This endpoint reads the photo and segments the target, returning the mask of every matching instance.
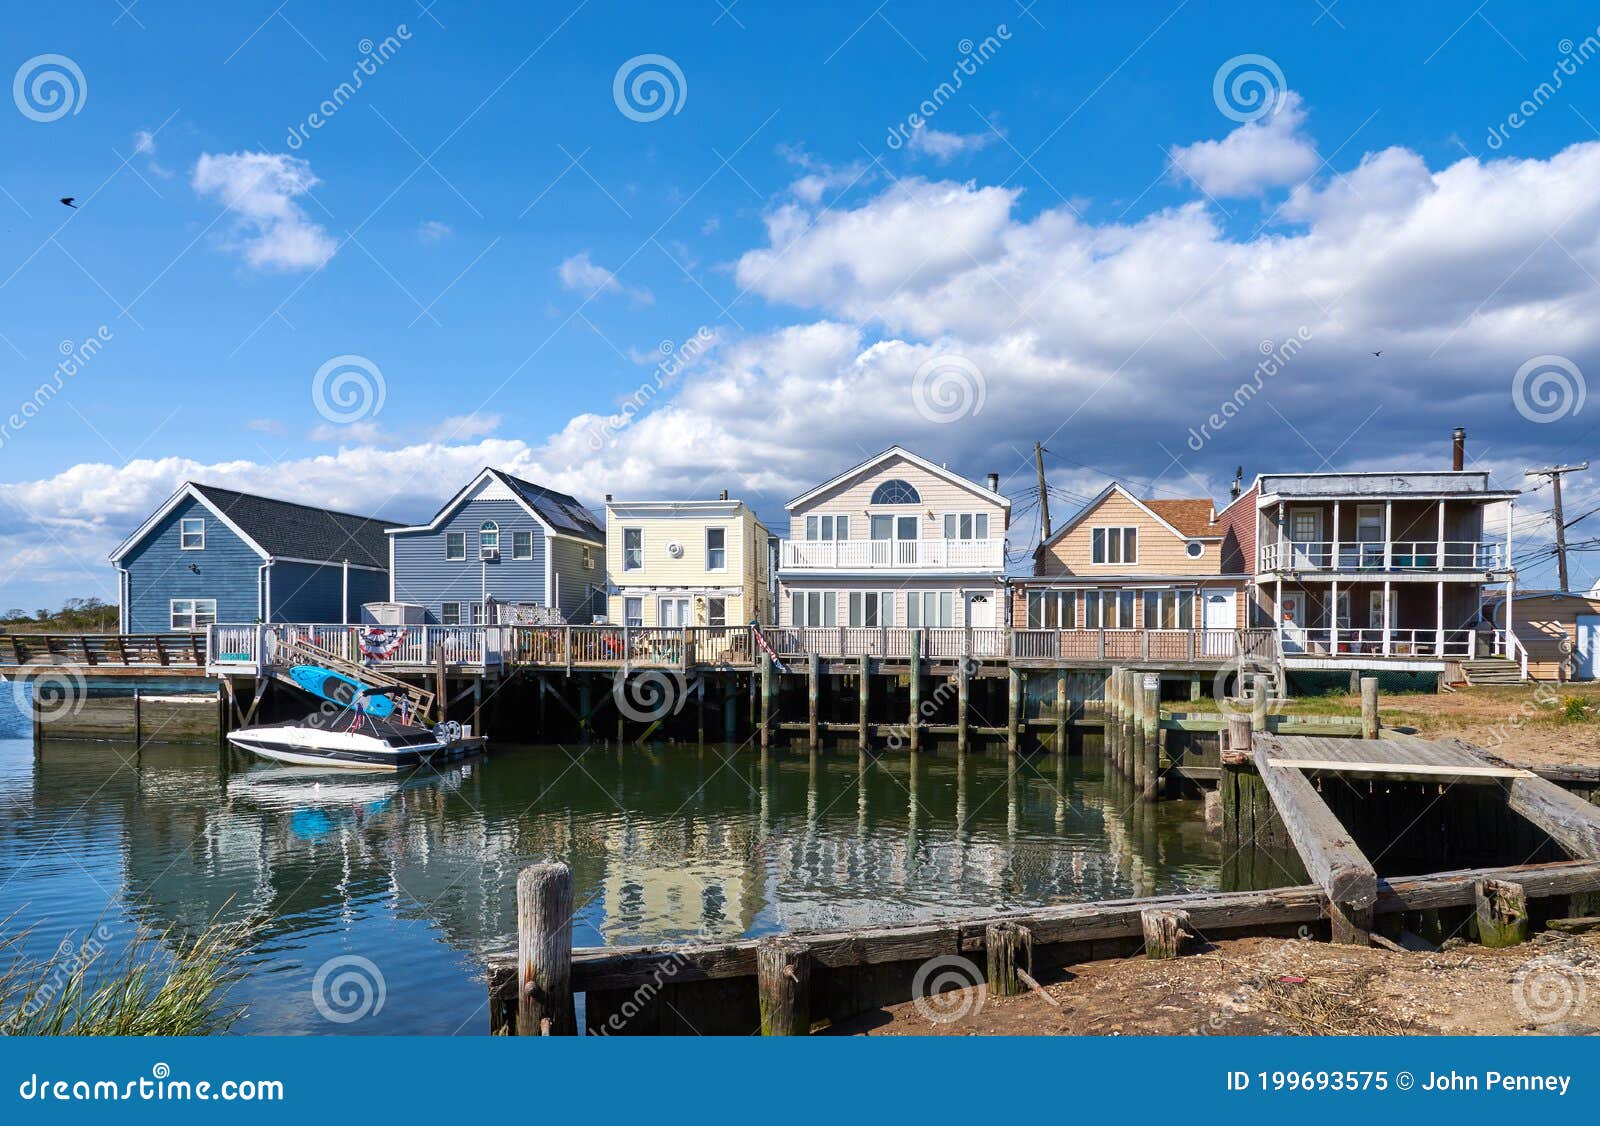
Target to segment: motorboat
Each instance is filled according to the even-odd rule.
[[[242,728],[227,735],[230,744],[266,759],[286,764],[372,770],[392,770],[424,764],[445,762],[483,750],[484,739],[464,736],[461,726],[453,720],[427,727],[404,718],[404,709],[367,708],[381,698],[386,705],[399,688],[385,687],[358,690],[347,706],[335,712],[327,708],[299,720]]]

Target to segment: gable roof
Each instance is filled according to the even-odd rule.
[[[1192,538],[1206,538],[1222,534],[1213,520],[1213,503],[1207,499],[1152,499],[1144,502],[1145,506],[1159,516],[1185,536]]]
[[[1059,540],[1079,525],[1113,495],[1119,495],[1139,508],[1176,536],[1183,539],[1222,538],[1221,529],[1210,520],[1212,502],[1204,499],[1140,500],[1118,482],[1112,482],[1040,545],[1041,549]]]
[[[120,560],[184,499],[195,499],[235,532],[264,559],[279,558],[338,563],[347,560],[353,564],[388,569],[386,530],[396,523],[188,481],[110,555],[112,560]]]
[[[495,480],[511,492],[514,498],[551,534],[575,538],[603,546],[605,537],[602,523],[574,497],[527,481],[492,467],[486,467],[442,506],[427,524],[390,527],[388,533],[433,531],[487,479]]]
[[[862,474],[892,457],[903,457],[926,471],[1002,506],[1009,510],[1012,501],[1006,497],[897,445],[894,445],[873,456],[787,502],[786,509],[791,509],[845,481]]]

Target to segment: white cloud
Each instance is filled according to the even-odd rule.
[[[639,303],[648,304],[653,301],[653,295],[645,288],[632,288],[624,286],[612,271],[593,262],[588,251],[583,251],[562,261],[557,270],[557,275],[565,288],[590,294],[601,292],[628,296]]]
[[[132,155],[145,157],[146,169],[153,174],[165,179],[173,177],[173,172],[159,163],[155,158],[156,144],[154,133],[146,129],[139,129],[134,134]]]
[[[440,442],[464,442],[492,435],[500,428],[502,420],[500,414],[477,412],[446,417],[429,433],[430,440]]]
[[[192,186],[198,195],[219,198],[234,214],[230,248],[241,252],[252,267],[264,270],[292,271],[319,268],[338,250],[338,242],[310,218],[296,200],[319,183],[306,160],[284,154],[243,152],[228,154],[202,154],[194,167]]]
[[[449,225],[441,221],[433,220],[427,220],[419,225],[417,236],[420,242],[425,245],[436,245],[454,238],[454,229]]]
[[[1321,162],[1314,143],[1299,131],[1307,117],[1298,94],[1286,90],[1270,114],[1239,126],[1220,141],[1201,141],[1191,145],[1174,147],[1169,154],[1174,175],[1190,180],[1211,196],[1219,198],[1250,196],[1269,188],[1297,184],[1316,172]]]
[[[940,163],[947,163],[956,158],[979,151],[999,139],[999,135],[991,130],[967,134],[939,131],[925,125],[914,130],[906,146],[908,151],[928,155]]]
[[[318,442],[336,443],[342,447],[353,445],[369,445],[384,441],[385,435],[380,424],[372,419],[343,424],[322,423],[312,429],[307,435],[310,440]]]
[[[599,389],[594,409],[525,439],[360,447],[345,427],[339,451],[288,463],[147,461],[123,467],[84,465],[45,480],[0,487],[1,575],[77,574],[82,560],[108,548],[186,476],[413,520],[487,463],[593,500],[604,493],[708,497],[724,487],[755,501],[776,521],[783,499],[897,440],[972,476],[998,471],[1015,497],[1031,486],[1031,442],[1044,441],[1067,488],[1086,493],[1105,471],[1157,485],[1158,495],[1224,495],[1230,472],[1447,466],[1450,427],[1467,426],[1471,459],[1487,453],[1500,484],[1519,485],[1521,465],[1572,455],[1589,423],[1581,417],[1543,426],[1522,420],[1510,401],[1511,376],[1531,355],[1561,354],[1591,376],[1600,371],[1600,311],[1591,277],[1600,271],[1600,143],[1582,143],[1542,160],[1459,161],[1433,170],[1414,152],[1391,147],[1294,193],[1286,210],[1297,225],[1244,238],[1225,228],[1201,199],[1125,222],[1087,222],[1062,204],[1031,209],[1017,188],[909,178],[847,209],[809,208],[789,197],[766,216],[767,242],[736,261],[736,282],[769,301],[802,308],[777,327],[728,340],[636,408],[620,409]],[[943,426],[918,411],[913,389],[919,368],[952,353],[966,358],[984,380],[983,413]],[[1281,343],[1304,326],[1310,341],[1197,453],[1189,438],[1257,369],[1263,341]],[[610,272],[584,274],[582,284],[605,289]],[[1025,519],[1012,533],[1013,547],[1029,546]],[[581,254],[573,269],[603,270]]]

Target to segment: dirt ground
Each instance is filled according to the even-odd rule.
[[[1600,937],[1544,934],[1519,947],[1497,950],[1453,943],[1447,951],[1402,953],[1297,940],[1240,939],[1168,962],[1136,958],[1088,963],[1041,983],[1044,990],[1010,998],[989,997],[982,984],[887,1008],[829,1030],[835,1034],[878,1035],[1600,1035]]]
[[[1380,702],[1385,723],[1411,723],[1427,738],[1460,737],[1521,765],[1600,764],[1600,684],[1566,684],[1533,684],[1474,688],[1439,694],[1395,695]],[[1570,699],[1581,700],[1586,707],[1586,718],[1566,718],[1566,702]]]

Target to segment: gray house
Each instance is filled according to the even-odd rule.
[[[485,468],[425,525],[389,528],[389,602],[409,612],[406,619],[441,625],[483,624],[558,615],[566,622],[587,623],[604,604],[604,534],[602,525],[572,496],[539,486],[494,468]]]
[[[331,623],[359,621],[362,602],[382,597],[388,588],[386,531],[393,523],[191,482],[183,485],[109,556],[118,573],[121,633],[197,632],[214,623],[290,622]]]

